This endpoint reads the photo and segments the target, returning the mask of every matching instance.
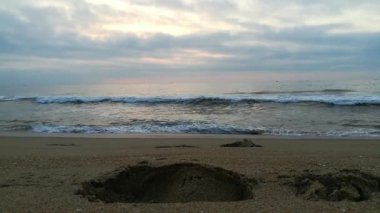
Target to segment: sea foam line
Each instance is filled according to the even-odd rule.
[[[123,97],[102,96],[35,96],[0,96],[0,101],[32,101],[39,104],[87,104],[110,103],[142,104],[148,105],[167,104],[198,105],[211,105],[234,104],[266,103],[283,103],[287,104],[294,103],[319,103],[323,104],[347,106],[364,105],[380,105],[380,95],[308,95],[282,94],[280,95],[250,95],[208,96],[186,97],[171,97],[157,96],[149,97],[127,96]]]
[[[38,124],[32,126],[32,131],[42,133],[84,133],[88,134],[107,133],[174,133],[182,133],[205,134],[251,134],[257,135],[262,133],[259,130],[249,129],[226,125],[206,124],[192,123],[187,124],[167,125],[149,124],[127,125],[114,126],[116,125],[104,126],[80,125],[52,125]]]
[[[377,129],[360,128],[348,130],[331,130],[326,132],[310,131],[300,131],[285,129],[281,129],[273,127],[245,128],[227,125],[190,123],[188,124],[182,124],[167,126],[163,125],[147,124],[135,125],[107,126],[79,125],[54,125],[38,124],[32,126],[32,131],[40,133],[71,133],[94,134],[106,133],[107,134],[145,134],[149,133],[194,134],[218,134],[241,135],[260,135],[283,136],[337,136],[341,137],[348,136],[376,137],[380,136],[380,131]]]

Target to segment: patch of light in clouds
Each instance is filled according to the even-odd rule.
[[[25,72],[34,72],[41,79],[49,73],[54,76],[67,75],[67,79],[87,80],[89,75],[96,81],[108,81],[106,79],[144,77],[164,74],[177,76],[181,72],[198,75],[205,72],[218,74],[257,73],[271,72],[279,76],[281,72],[364,72],[378,73],[380,64],[376,57],[380,52],[380,2],[372,0],[354,1],[347,0],[313,1],[300,0],[278,1],[241,0],[237,1],[227,0],[101,0],[4,0],[0,6],[0,79],[23,78]],[[8,82],[0,80],[0,84]]]

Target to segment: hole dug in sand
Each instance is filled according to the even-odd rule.
[[[380,192],[380,178],[369,174],[363,173],[358,170],[342,170],[336,173],[330,173],[322,175],[314,174],[310,172],[297,176],[293,177],[292,181],[289,182],[290,185],[296,188],[296,194],[304,196],[305,199],[310,200],[316,200],[339,201],[345,200],[354,201],[361,201],[368,200],[373,192]]]
[[[176,164],[159,167],[141,166],[136,166],[130,167],[120,172],[101,179],[82,183],[84,188],[77,193],[86,197],[91,201],[101,200],[107,203],[119,202],[134,203],[170,203],[181,202],[204,201],[234,201],[245,200],[253,198],[252,188],[252,184],[256,184],[256,182],[234,172],[219,168],[203,165],[187,163]]]

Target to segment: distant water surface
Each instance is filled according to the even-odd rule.
[[[251,82],[228,84],[215,82],[207,84],[184,84],[174,83],[168,84],[90,85],[44,86],[0,87],[0,131],[20,131],[50,133],[173,133],[232,134],[288,135],[295,136],[307,135],[314,136],[367,136],[376,137],[380,136],[380,80],[373,80],[359,81],[302,81],[249,83]]]

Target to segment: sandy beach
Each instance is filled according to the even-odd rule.
[[[2,135],[0,139],[0,212],[377,212],[380,208],[380,196],[379,189],[371,189],[370,196],[358,202],[347,199],[340,201],[333,201],[311,198],[310,195],[300,193],[293,182],[303,174],[318,175],[332,174],[340,176],[346,171],[353,171],[364,177],[371,177],[375,184],[379,184],[380,170],[380,139],[320,138],[288,138],[210,135],[148,135],[114,136],[54,135]],[[252,197],[238,201],[210,201],[151,203],[139,203],[105,202],[100,199],[92,199],[77,192],[83,189],[83,183],[93,180],[98,180],[106,175],[114,174],[130,166],[141,166],[155,168],[174,164],[187,165],[200,165],[196,171],[217,167],[254,182],[251,186]],[[221,145],[241,140],[246,137],[262,147],[220,147]],[[214,181],[207,176],[209,181]]]

